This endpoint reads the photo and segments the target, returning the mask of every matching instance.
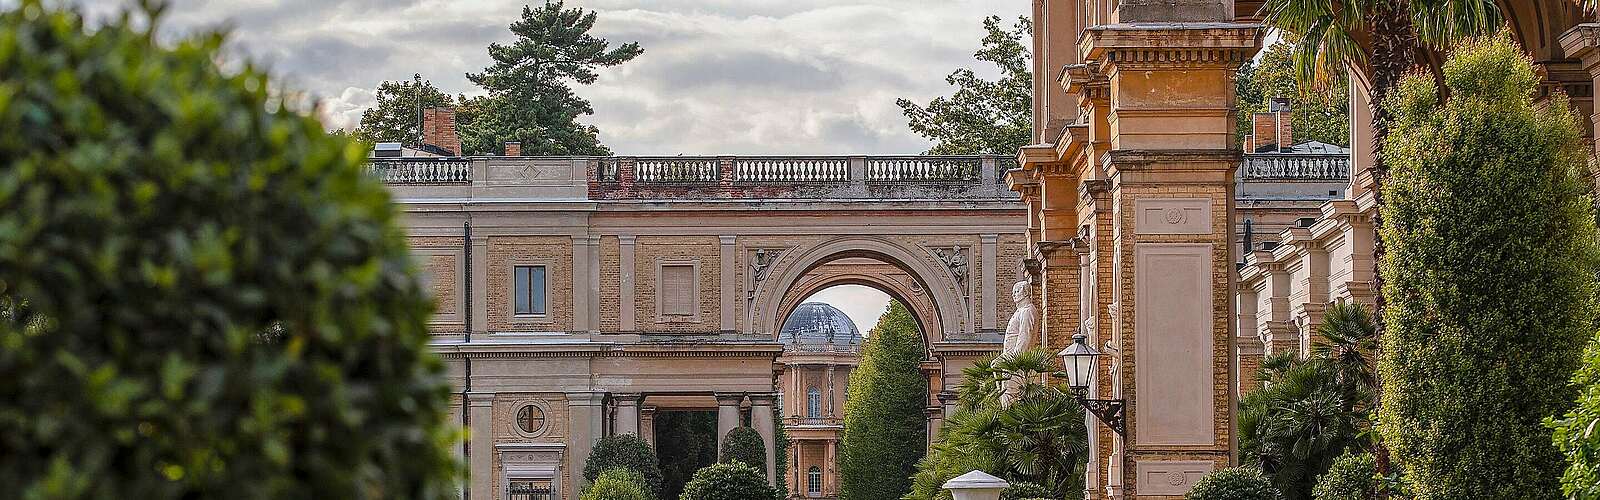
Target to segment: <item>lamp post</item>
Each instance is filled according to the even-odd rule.
[[[1077,400],[1083,407],[1120,436],[1126,437],[1124,414],[1125,401],[1121,399],[1092,399],[1087,397],[1089,386],[1094,376],[1101,352],[1086,344],[1087,336],[1080,330],[1073,338],[1074,342],[1057,354],[1062,357],[1069,385]]]

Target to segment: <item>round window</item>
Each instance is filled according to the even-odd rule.
[[[516,420],[518,426],[523,432],[531,434],[540,432],[545,425],[545,413],[543,409],[533,404],[521,406],[517,413]]]

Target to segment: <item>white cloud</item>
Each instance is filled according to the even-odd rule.
[[[893,100],[899,96],[921,101],[952,91],[942,78],[955,68],[977,65],[971,58],[983,35],[981,18],[992,13],[1009,19],[1026,13],[1027,2],[886,0],[591,0],[566,2],[600,12],[594,32],[616,44],[639,40],[646,54],[619,67],[604,70],[598,84],[577,89],[580,95],[592,101],[597,113],[583,120],[600,127],[603,142],[623,154],[780,154],[915,153],[927,148],[929,143],[910,132]],[[230,27],[235,51],[274,70],[285,85],[319,96],[320,114],[330,128],[354,127],[380,81],[408,79],[418,72],[448,93],[479,93],[463,76],[487,65],[486,45],[512,39],[505,27],[519,17],[524,2],[497,0],[448,1],[444,0],[174,0],[167,31],[177,33],[215,27]],[[117,10],[120,0],[88,0],[89,12],[101,16]]]

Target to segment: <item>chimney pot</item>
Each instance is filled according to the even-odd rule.
[[[504,152],[505,156],[522,156],[520,142],[516,141],[509,141],[504,144]]]

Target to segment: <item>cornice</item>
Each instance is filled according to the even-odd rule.
[[[1261,25],[1236,23],[1216,22],[1212,23],[1148,23],[1101,25],[1086,28],[1080,40],[1080,53],[1084,59],[1100,61],[1100,72],[1109,74],[1117,67],[1128,69],[1177,69],[1201,67],[1235,67],[1244,63],[1260,49],[1264,32]]]

